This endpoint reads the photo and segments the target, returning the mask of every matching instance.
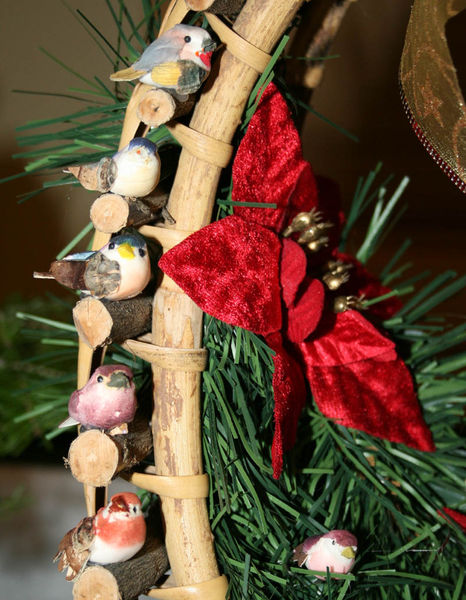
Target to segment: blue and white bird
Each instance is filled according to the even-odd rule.
[[[151,278],[151,269],[147,246],[143,237],[137,233],[118,235],[98,251],[80,253],[68,255],[64,259],[53,261],[48,272],[35,272],[33,277],[44,279],[54,279],[63,285],[72,289],[79,290],[95,297],[110,300],[122,300],[134,297],[144,290]]]
[[[156,144],[145,138],[136,137],[126,146],[111,157],[106,157],[95,163],[68,167],[65,172],[73,174],[86,189],[117,194],[125,197],[140,198],[147,196],[156,188],[160,178],[160,161]]]

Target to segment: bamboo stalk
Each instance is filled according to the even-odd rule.
[[[153,365],[154,383],[154,405],[153,426],[155,465],[157,474],[171,476],[201,474],[203,469],[200,424],[200,374],[181,370],[169,370]],[[173,574],[178,586],[213,580],[219,575],[215,557],[205,500],[199,499],[184,500],[162,497],[161,504],[166,526],[166,545]],[[256,71],[235,57],[227,50],[213,69],[209,85],[204,91],[195,109],[190,125],[191,129],[230,144],[257,76]],[[210,222],[221,167],[213,165],[183,149],[167,208],[177,222],[174,228],[189,231],[199,229]],[[200,348],[202,344],[202,314],[199,308],[165,276],[154,298],[153,331],[153,344],[178,348]],[[249,0],[235,22],[234,29],[239,35],[265,52],[270,52],[290,22],[303,0]]]

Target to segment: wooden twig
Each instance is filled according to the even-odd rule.
[[[171,120],[189,113],[193,109],[195,99],[194,95],[189,96],[185,101],[181,102],[165,90],[152,88],[147,91],[138,106],[137,115],[142,122],[150,127],[155,128]]]
[[[94,202],[91,207],[90,216],[95,228],[100,231],[106,233],[115,233],[128,226],[138,227],[154,220],[164,210],[168,195],[161,193],[143,198],[131,198],[125,197],[115,194],[110,193],[99,196]]]
[[[294,56],[304,56],[306,60],[298,60],[292,61],[292,67],[287,70],[287,79],[295,85],[312,91],[320,84],[327,61],[325,60],[336,37],[349,7],[355,0],[319,0],[308,4],[303,16],[303,26],[295,37],[289,51]],[[307,92],[307,99],[310,100],[310,92]]]
[[[178,370],[168,370],[154,365],[154,405],[153,428],[156,473],[164,475],[193,475],[202,473],[202,453],[200,429],[200,374]],[[161,504],[166,526],[166,544],[172,569],[177,585],[186,585],[216,578],[218,574],[205,501],[200,499],[184,500],[161,497]],[[214,67],[208,83],[195,109],[190,125],[191,129],[226,143],[231,141],[258,73],[226,50]],[[175,229],[196,230],[210,222],[212,210],[221,168],[183,150],[167,208],[176,221]],[[165,277],[154,298],[153,341],[156,345],[180,348],[199,348],[202,343],[202,314],[199,308]],[[248,0],[235,23],[234,29],[239,35],[266,52],[270,52],[288,25],[301,4],[301,0]]]
[[[86,431],[78,436],[72,443],[70,447],[67,462],[75,479],[89,486],[96,487],[106,486],[120,471],[128,469],[134,466],[146,457],[152,450],[152,437],[148,421],[141,415],[137,415],[133,422],[128,425],[128,434],[109,435],[97,429]]]
[[[168,568],[168,560],[165,547],[158,538],[150,538],[138,554],[130,560],[120,563],[105,565],[94,565],[87,567],[73,585],[73,596],[74,600],[136,600],[140,595],[145,593],[156,584]]]
[[[93,349],[112,343],[120,343],[128,339],[142,335],[151,330],[152,296],[139,296],[132,299],[112,302],[91,297],[87,297],[77,303],[73,310],[73,318],[80,340]]]

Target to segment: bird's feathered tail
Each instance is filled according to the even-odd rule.
[[[113,81],[129,81],[137,79],[147,73],[145,70],[136,70],[132,67],[127,68],[110,75],[110,79]]]

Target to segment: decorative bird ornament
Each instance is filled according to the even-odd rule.
[[[72,393],[68,405],[69,417],[58,426],[62,428],[80,424],[86,428],[97,428],[105,430],[110,430],[114,433],[128,433],[127,424],[133,421],[137,406],[136,392],[131,369],[123,364],[101,366],[96,369],[86,385]]]
[[[183,96],[196,92],[209,74],[211,66],[211,57],[216,45],[206,30],[199,27],[179,24],[168,30],[161,36],[149,45],[138,60],[130,67],[110,75],[110,79],[114,81],[129,81],[138,79],[143,83]]]
[[[333,530],[323,535],[307,538],[305,541],[294,549],[293,560],[298,562],[299,567],[305,565],[309,570],[322,571],[326,572],[327,566],[331,573],[337,573],[341,574],[348,573],[354,565],[357,548],[357,539],[353,534],[345,530]],[[323,577],[317,576],[318,578],[323,579]]]
[[[72,289],[80,290],[93,296],[110,300],[119,300],[131,298],[139,294],[147,285],[151,276],[151,271],[147,245],[143,237],[137,233],[117,235],[111,241],[98,251],[67,255],[64,259],[53,261],[48,272],[34,272],[34,278],[54,279],[63,285]]]
[[[58,561],[58,570],[62,571],[68,567],[66,580],[72,580],[83,571],[89,561],[104,565],[128,560],[136,554],[144,545],[146,534],[146,526],[141,507],[141,502],[135,494],[127,492],[114,495],[107,506],[100,509],[95,516],[83,518],[76,527],[67,532],[61,541],[53,561]]]
[[[86,189],[103,192],[109,192],[132,198],[142,198],[151,193],[156,187],[160,178],[160,161],[156,144],[145,138],[137,137],[130,141],[129,144],[111,157],[105,157],[98,162],[68,167],[64,172],[73,174]]]

